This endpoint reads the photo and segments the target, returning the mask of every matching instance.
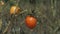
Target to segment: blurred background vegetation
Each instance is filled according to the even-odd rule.
[[[30,0],[0,0],[0,34],[60,34],[60,0],[33,0],[31,3]],[[26,16],[29,14],[31,14],[32,12],[33,14],[37,19],[38,20],[37,25],[33,30],[32,33],[29,28],[26,27],[25,22],[26,21],[24,21]],[[20,7],[22,10],[21,12],[23,12],[16,17],[12,16],[12,18],[9,17],[11,17],[9,13],[10,9],[10,8],[12,5],[16,5]],[[5,2],[3,3],[5,4],[1,5],[1,1]],[[9,26],[10,23],[15,23],[10,25]],[[34,12],[31,11],[34,10]],[[14,20],[17,19],[16,21]],[[16,25],[17,25],[17,26],[16,27]],[[6,30],[7,30],[7,31],[6,32]]]

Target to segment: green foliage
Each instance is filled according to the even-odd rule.
[[[2,19],[0,21],[2,21],[2,23],[1,23],[2,25],[0,25],[0,28],[3,31],[1,33],[5,32],[6,34],[9,34],[9,33],[12,34],[13,33],[13,34],[16,33],[16,34],[21,34],[22,32],[20,32],[20,28],[21,28],[21,31],[23,31],[25,34],[46,34],[47,33],[47,34],[60,34],[59,32],[60,32],[60,0],[36,0],[36,3],[31,4],[29,1],[29,0],[27,0],[25,1],[25,0],[19,0],[19,3],[18,0],[3,0],[5,3],[3,6],[0,6],[0,10],[1,11],[0,14],[1,15],[0,18]],[[33,31],[31,31],[32,30],[26,27],[26,25],[25,25],[25,18],[28,14],[32,14],[33,13],[34,16],[36,17],[38,22],[37,22],[37,26],[34,29],[32,29]],[[12,18],[11,15],[9,14],[9,12],[12,5],[16,5],[19,6],[19,8],[21,8],[23,10],[17,16],[16,15],[12,15]],[[9,26],[9,23],[11,23],[11,25]],[[31,11],[34,10],[34,12]],[[31,1],[34,2],[34,1]],[[8,27],[9,27],[9,28]],[[8,28],[8,29],[7,28]],[[7,31],[6,30],[7,30]]]

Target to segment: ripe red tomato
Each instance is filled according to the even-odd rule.
[[[25,23],[28,28],[32,29],[36,26],[37,20],[37,19],[32,16],[27,16],[25,20]]]

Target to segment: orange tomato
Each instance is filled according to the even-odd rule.
[[[27,16],[25,20],[25,23],[28,28],[32,29],[36,26],[37,20],[37,19],[32,16]]]
[[[10,9],[10,14],[18,14],[20,12],[20,8],[16,6],[12,6]]]

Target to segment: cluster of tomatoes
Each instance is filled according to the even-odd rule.
[[[27,15],[25,19],[25,23],[28,28],[32,29],[36,26],[37,20],[34,16],[28,15]],[[18,14],[20,14],[18,13],[22,10],[17,6],[11,6],[10,11],[10,15],[15,14],[13,15]],[[1,5],[4,5],[4,3],[5,2],[1,1]]]
[[[37,20],[34,16],[28,15],[27,15],[25,19],[25,23],[28,28],[32,29],[36,26]],[[14,14],[18,14],[20,12],[20,8],[16,6],[12,6],[10,9],[10,13],[11,15]]]

